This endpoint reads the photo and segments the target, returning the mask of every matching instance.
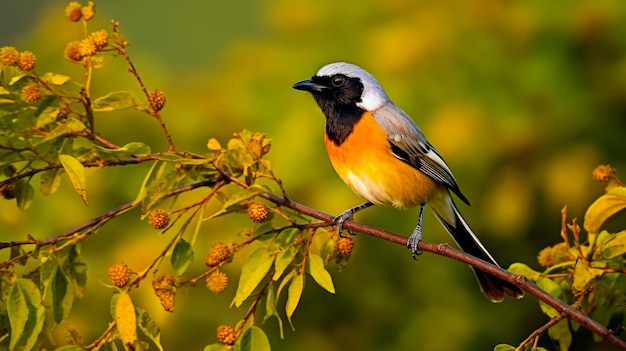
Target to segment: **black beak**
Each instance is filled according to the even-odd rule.
[[[298,82],[293,85],[292,88],[299,90],[311,92],[320,92],[328,88],[326,86],[315,83],[310,79],[306,79]]]

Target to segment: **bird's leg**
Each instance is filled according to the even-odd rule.
[[[337,229],[338,234],[341,235],[343,231],[343,223],[348,220],[352,220],[355,213],[361,210],[369,207],[374,204],[371,202],[367,202],[351,208],[345,211],[334,218],[333,222]]]
[[[409,248],[412,254],[414,259],[416,259],[418,255],[422,253],[418,249],[418,244],[422,237],[422,220],[424,212],[425,207],[425,203],[420,205],[420,210],[417,225],[413,232],[409,238],[407,244],[407,248]]]

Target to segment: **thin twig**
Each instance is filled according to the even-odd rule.
[[[546,331],[551,327],[567,316],[565,312],[561,312],[560,314],[552,318],[546,323],[540,327],[535,330],[531,335],[516,347],[515,351],[521,351],[528,345],[533,342]]]

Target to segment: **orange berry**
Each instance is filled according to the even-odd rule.
[[[161,209],[156,209],[151,212],[149,218],[149,222],[152,227],[159,230],[167,227],[169,223],[169,215],[165,210]]]
[[[616,173],[616,170],[609,165],[599,165],[593,170],[592,175],[593,178],[598,181],[605,182],[612,178]]]
[[[354,246],[354,242],[352,238],[348,237],[340,237],[337,242],[336,246],[337,250],[340,254],[344,256],[348,256],[350,255],[352,251]]]
[[[253,203],[248,207],[248,211],[247,212],[250,219],[255,222],[260,223],[266,220],[268,216],[269,212],[268,208],[265,204],[256,202],[258,203]]]
[[[234,345],[235,342],[237,338],[235,329],[230,326],[224,325],[222,325],[218,327],[217,332],[217,339],[222,343],[226,345]]]
[[[209,267],[214,267],[227,260],[231,259],[232,255],[230,248],[222,242],[215,242],[212,246],[209,253],[205,259],[205,264]]]
[[[28,103],[32,103],[36,102],[42,98],[42,94],[39,85],[36,83],[32,83],[27,85],[22,88],[22,99]]]
[[[112,284],[116,286],[121,288],[127,284],[131,273],[131,269],[124,263],[119,263],[121,264],[116,264],[110,267],[108,271],[108,277]]]
[[[150,104],[150,105],[155,111],[159,111],[164,107],[166,100],[165,94],[161,91],[157,89],[154,89],[148,93],[148,100]]]
[[[92,41],[95,45],[97,49],[101,49],[107,45],[108,41],[108,33],[104,30],[100,30],[95,32],[91,33],[90,37]]]
[[[221,293],[221,292],[225,291],[228,285],[228,276],[220,271],[216,271],[209,276],[206,280],[206,285],[209,290],[217,294]]]
[[[79,41],[72,41],[67,45],[64,53],[65,57],[73,61],[81,61],[82,57],[83,57],[81,53],[80,48],[81,45]]]
[[[36,57],[32,52],[28,51],[23,51],[25,52],[21,52],[17,61],[17,65],[21,70],[28,71],[34,69],[36,62]]]
[[[0,63],[1,63],[6,66],[11,66],[16,64],[18,60],[20,55],[16,48],[12,46],[5,46],[1,48],[0,49]]]
[[[95,6],[93,2],[89,1],[87,6],[85,6],[80,9],[82,16],[82,18],[86,21],[88,21],[94,17],[95,11]]]
[[[70,21],[76,22],[80,20],[82,16],[81,8],[82,6],[80,3],[76,2],[72,2],[66,7],[65,12],[66,17],[68,17]]]

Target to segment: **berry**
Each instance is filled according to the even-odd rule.
[[[36,62],[36,58],[34,54],[32,52],[28,51],[23,51],[25,52],[21,52],[17,61],[17,65],[21,70],[28,71],[34,69]]]
[[[159,277],[152,282],[153,289],[156,295],[159,299],[161,303],[163,308],[168,312],[174,312],[175,308],[175,295],[177,283],[176,278],[171,275],[164,275]]]
[[[150,105],[155,111],[159,111],[164,107],[166,100],[165,96],[163,92],[157,89],[154,89],[148,93],[148,100],[150,104]]]
[[[593,178],[598,181],[605,182],[612,178],[615,174],[616,170],[609,165],[599,165],[593,170],[592,175]]]
[[[42,98],[42,96],[39,85],[36,83],[32,83],[27,85],[22,88],[22,99],[28,103],[32,103],[36,102]]]
[[[222,272],[216,271],[209,276],[206,280],[206,285],[209,290],[217,294],[224,292],[228,285],[228,276]]]
[[[227,260],[228,260],[232,257],[232,253],[228,246],[221,242],[217,242],[213,244],[209,252],[209,253],[205,259],[205,264],[209,267],[214,267]]]
[[[92,39],[93,38],[88,38],[80,41],[79,48],[79,52],[82,57],[90,56],[94,55],[97,51],[97,49],[96,45]]]
[[[83,57],[80,50],[81,44],[79,41],[72,41],[67,45],[64,53],[65,57],[73,61],[80,61]]]
[[[157,210],[154,210],[150,213],[149,222],[152,227],[159,230],[167,227],[169,223],[169,215],[165,210],[159,209],[155,209]]]
[[[66,7],[65,12],[65,14],[68,19],[73,22],[76,22],[80,20],[82,16],[81,7],[82,7],[80,3],[76,2],[72,2]]]
[[[352,251],[354,246],[354,242],[352,238],[348,237],[342,237],[338,239],[336,246],[337,250],[340,254],[344,256],[348,256],[350,255]]]
[[[91,33],[90,37],[92,41],[95,45],[97,49],[101,49],[105,47],[107,45],[108,41],[108,33],[104,30],[101,30]]]
[[[253,221],[257,223],[260,223],[266,220],[267,216],[268,218],[269,210],[268,208],[265,204],[256,202],[258,203],[252,203],[248,208],[248,217]]]
[[[1,63],[6,66],[11,66],[16,64],[19,58],[19,53],[14,46],[5,46],[1,48],[0,49],[0,63]]]
[[[116,264],[110,267],[108,271],[108,277],[111,282],[114,285],[118,287],[122,287],[127,284],[131,273],[131,269],[124,263],[119,263],[121,264]]]
[[[237,337],[236,338],[236,333],[235,329],[230,326],[224,325],[222,325],[218,327],[217,332],[217,339],[222,343],[226,345],[234,345],[235,342]]]

